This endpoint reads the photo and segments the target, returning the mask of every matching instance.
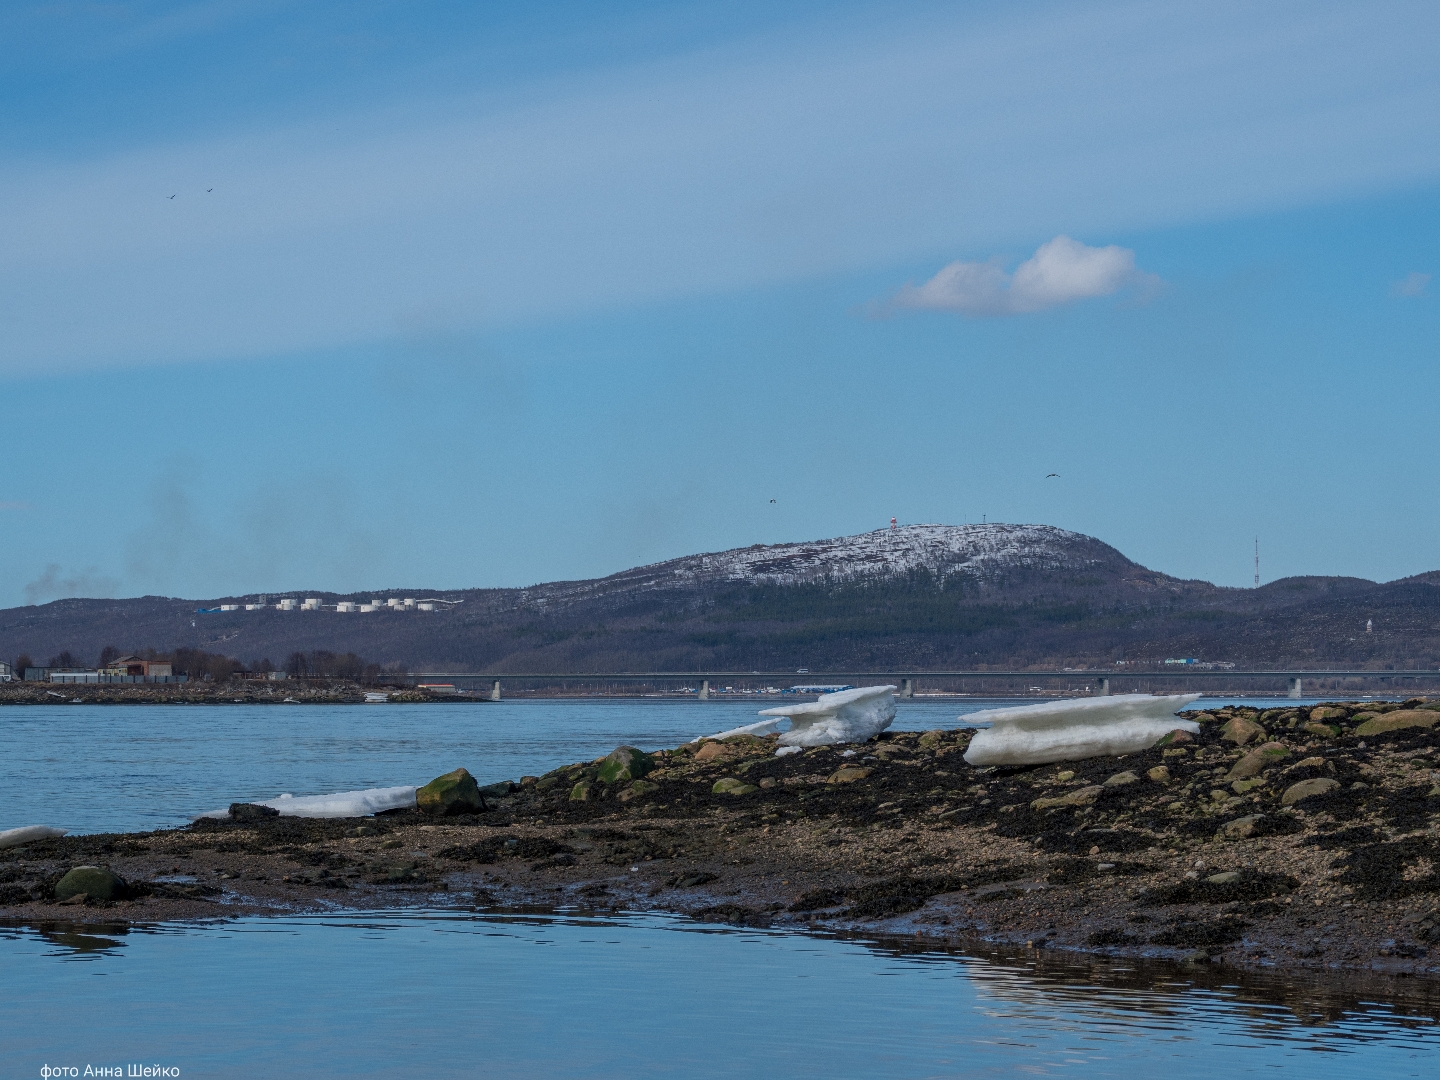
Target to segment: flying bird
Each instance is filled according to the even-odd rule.
[[[768,501],[772,504],[775,504],[777,500],[773,498]]]
[[[1056,473],[1050,473],[1044,478],[1053,478],[1051,477],[1059,478],[1060,474]]]
[[[172,200],[177,196],[173,194],[167,198]]]
[[[214,189],[212,188],[208,189],[207,188],[207,193],[212,192],[213,192]]]

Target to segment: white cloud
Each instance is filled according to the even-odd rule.
[[[1034,255],[1009,275],[997,260],[986,262],[954,262],[941,269],[934,277],[920,286],[906,285],[891,299],[887,309],[944,310],[979,317],[1012,315],[1036,312],[1079,300],[1110,295],[1129,285],[1157,282],[1154,277],[1136,269],[1134,252],[1117,246],[1091,247],[1061,234],[1038,248]]]
[[[1425,291],[1431,278],[1430,273],[1412,272],[1403,279],[1392,284],[1391,290],[1393,295],[1407,298],[1421,296]]]

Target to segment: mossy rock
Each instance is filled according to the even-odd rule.
[[[416,791],[416,806],[425,813],[435,815],[472,814],[482,812],[485,808],[484,799],[477,783],[471,774],[463,767],[433,780]]]
[[[591,794],[591,785],[583,781],[574,785],[569,796],[569,801],[586,802],[590,800]]]
[[[106,869],[94,866],[79,866],[68,871],[55,886],[55,899],[60,902],[84,893],[90,900],[111,901],[124,898],[129,892],[124,879]]]
[[[919,746],[926,749],[932,749],[940,745],[945,739],[946,732],[940,729],[936,729],[925,732],[921,735],[918,741]]]
[[[659,789],[659,785],[648,781],[638,780],[633,782],[630,786],[620,793],[618,797],[621,802],[626,802]]]
[[[1440,720],[1440,713],[1419,709],[1395,711],[1366,720],[1353,731],[1356,736],[1369,736],[1407,728],[1433,728]]]
[[[604,783],[610,784],[638,780],[656,768],[654,759],[636,748],[628,746],[620,746],[606,756],[600,766],[597,778]]]
[[[746,795],[760,790],[754,785],[748,784],[741,780],[731,777],[727,777],[716,781],[712,788],[712,793],[717,794]]]

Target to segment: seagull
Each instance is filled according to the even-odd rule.
[[[1053,478],[1051,477],[1059,478],[1060,474],[1056,473],[1050,473],[1044,478]]]
[[[212,192],[213,192],[214,189],[212,188],[208,189],[207,188],[207,193]]]
[[[775,504],[777,500],[773,498],[768,501],[772,504]]]
[[[167,198],[172,200],[177,196],[173,194]]]

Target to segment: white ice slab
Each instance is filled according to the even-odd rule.
[[[960,718],[967,723],[992,725],[974,735],[964,758],[972,766],[1040,764],[1138,752],[1147,749],[1168,732],[1179,729],[1198,733],[1199,724],[1179,719],[1173,715],[1198,699],[1200,695],[1155,696],[1134,694],[1041,703],[1037,705],[975,712]]]
[[[65,835],[68,830],[46,826],[29,826],[4,831],[0,831],[0,849],[18,846],[38,840],[59,837]]]
[[[736,735],[752,735],[761,737],[778,732],[783,722],[781,719],[762,721],[730,729],[710,736],[700,736],[691,740],[692,743],[699,742],[703,739],[722,739]]]
[[[889,727],[896,714],[892,685],[858,688],[821,695],[817,701],[763,710],[758,715],[789,718],[791,726],[778,740],[780,746],[810,747],[864,741]]]
[[[397,786],[300,797],[287,794],[257,804],[277,809],[282,816],[321,818],[343,818],[367,816],[393,809],[412,808],[416,806],[416,786]],[[229,813],[228,808],[198,815],[207,818],[228,818]]]

